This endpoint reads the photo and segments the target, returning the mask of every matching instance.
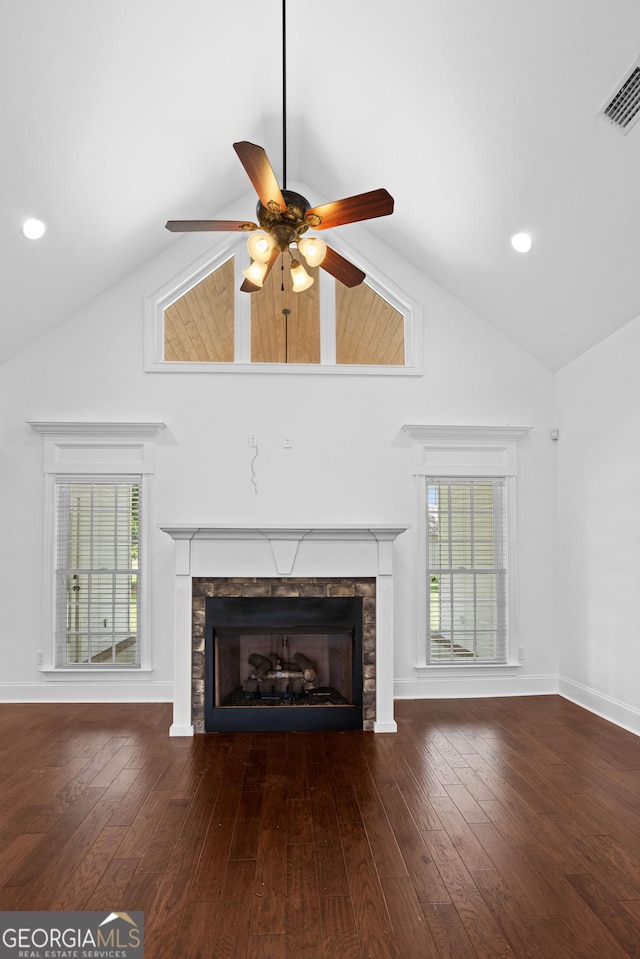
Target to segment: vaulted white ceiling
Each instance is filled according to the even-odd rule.
[[[640,314],[640,122],[625,137],[597,113],[640,52],[640,5],[634,0],[375,0],[287,0],[288,179],[313,185],[313,204],[385,186],[396,199],[395,213],[365,227],[550,368],[555,370]],[[1,363],[164,248],[181,240],[163,229],[166,219],[211,218],[247,192],[248,181],[231,145],[244,138],[264,146],[279,178],[282,174],[281,0],[251,0],[223,4],[214,0],[0,0],[0,257],[2,281]],[[25,216],[41,216],[49,225],[45,239],[30,243],[19,234]],[[509,247],[511,233],[525,229],[534,234],[534,252],[520,257]]]

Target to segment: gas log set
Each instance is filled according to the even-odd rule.
[[[247,658],[250,669],[241,689],[233,691],[226,699],[223,706],[243,705],[291,705],[345,704],[349,701],[333,687],[319,686],[316,665],[301,653],[295,653],[290,661],[283,661],[274,651],[267,656],[253,652]]]

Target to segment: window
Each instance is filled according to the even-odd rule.
[[[55,607],[55,664],[60,667],[104,664],[140,666],[140,562],[141,482],[138,476],[117,481],[60,481],[56,482]]]
[[[166,426],[157,422],[66,422],[36,421],[29,424],[43,439],[44,492],[43,563],[43,591],[46,598],[43,606],[41,671],[47,681],[84,684],[127,684],[130,691],[138,684],[151,681],[152,668],[150,589],[150,538],[153,527],[153,476],[155,472],[156,438]],[[139,695],[147,695],[139,684]]]
[[[446,682],[455,676],[457,680],[511,674],[521,666],[517,613],[518,583],[516,494],[519,444],[530,430],[526,427],[466,425],[439,425],[407,424],[400,429],[402,441],[412,446],[412,470],[416,486],[415,542],[417,565],[416,649],[415,668],[418,677]]]
[[[145,301],[145,371],[152,372],[301,372],[355,374],[420,375],[422,358],[420,306],[352,252],[345,249],[345,255],[366,271],[366,282],[348,290],[323,269],[308,268],[315,284],[301,293],[292,292],[289,270],[276,262],[262,289],[252,295],[237,292],[243,281],[242,269],[248,259],[244,241],[234,241],[209,252]]]
[[[505,663],[507,655],[507,563],[505,478],[450,478],[428,477],[427,482],[427,602],[428,662],[432,664],[475,663]]]
[[[290,269],[284,269],[284,257],[280,257],[267,278],[262,289],[249,296],[251,339],[250,360],[252,364],[294,364],[317,365],[321,363],[321,299],[322,277],[318,268],[308,268],[307,272],[314,280],[313,286],[297,294],[292,291]],[[247,298],[247,294],[239,293],[238,297]]]
[[[336,363],[341,364],[384,366],[396,366],[401,367],[405,365],[405,319],[403,314],[365,282],[351,289],[335,283],[336,313],[335,319],[336,331]]]
[[[164,309],[164,359],[170,362],[205,362],[230,363],[234,361],[234,261],[232,257]]]

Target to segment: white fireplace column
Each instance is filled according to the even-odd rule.
[[[263,528],[181,525],[167,525],[160,528],[175,540],[175,573],[173,586],[175,599],[174,652],[174,712],[170,736],[194,736],[191,707],[192,691],[192,577],[226,577],[269,578],[293,576],[350,578],[376,577],[376,707],[375,732],[395,732],[397,728],[394,717],[393,698],[393,542],[407,527],[349,525],[300,528],[286,527]]]

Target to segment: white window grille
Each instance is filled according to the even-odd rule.
[[[57,480],[55,502],[55,657],[57,667],[140,666],[141,554],[141,477],[110,478],[103,481],[95,479]]]
[[[427,660],[430,665],[471,664],[503,664],[507,662],[508,638],[506,483],[503,477],[472,477],[456,478],[426,477],[427,579]]]

